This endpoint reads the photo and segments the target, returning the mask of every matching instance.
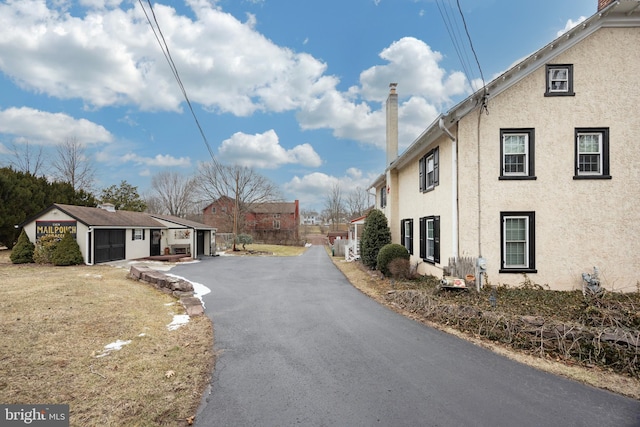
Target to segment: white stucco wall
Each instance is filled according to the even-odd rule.
[[[413,219],[413,254],[410,261],[413,265],[418,264],[418,273],[442,276],[442,267],[448,265],[448,258],[452,256],[454,244],[451,231],[454,221],[452,209],[452,167],[451,163],[452,151],[452,145],[448,137],[443,137],[416,153],[415,159],[402,168],[398,173],[398,189],[400,201],[395,225],[398,231],[392,234],[393,243],[401,244],[400,221],[406,219]],[[434,264],[423,261],[420,257],[420,229],[419,218],[428,216],[440,216],[440,263]],[[439,156],[439,184],[432,190],[424,193],[420,191],[419,182],[419,159],[438,146]]]
[[[478,113],[474,111],[459,121],[460,255],[478,256],[480,249],[488,264],[489,282],[517,285],[523,281],[522,274],[500,274],[500,211],[535,211],[536,273],[527,274],[535,282],[556,289],[568,290],[581,288],[581,272],[592,272],[593,266],[598,266],[604,283],[609,289],[633,291],[640,276],[636,268],[640,263],[640,210],[635,206],[640,198],[640,146],[638,142],[640,119],[637,109],[640,104],[640,92],[637,78],[640,74],[640,62],[637,52],[640,45],[640,28],[605,28],[598,31],[552,60],[548,64],[573,64],[575,96],[545,97],[545,67],[541,67],[511,88],[489,101],[489,115],[482,115],[480,120],[480,205],[478,201],[478,182],[476,178]],[[574,180],[574,133],[576,127],[605,127],[610,129],[610,180]],[[535,181],[500,181],[500,128],[535,128]]]

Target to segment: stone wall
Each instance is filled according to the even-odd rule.
[[[156,288],[177,298],[184,307],[189,316],[195,316],[204,314],[204,309],[200,299],[194,296],[194,289],[192,284],[185,280],[169,276],[164,273],[142,265],[135,265],[130,267],[129,278],[142,281],[151,284]]]

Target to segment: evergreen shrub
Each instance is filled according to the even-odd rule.
[[[16,244],[13,248],[11,253],[10,258],[13,264],[33,263],[34,261],[33,257],[34,253],[35,245],[31,242],[23,229],[20,235]]]
[[[382,272],[386,276],[390,275],[389,265],[393,260],[398,259],[402,259],[409,260],[410,254],[404,246],[397,244],[387,244],[380,249],[377,258],[377,269]]]
[[[362,236],[360,240],[360,251],[363,264],[371,269],[375,269],[377,265],[377,258],[379,250],[384,246],[391,243],[391,236],[386,217],[382,211],[375,209],[370,211],[365,220]]]
[[[84,260],[78,244],[76,240],[70,232],[66,232],[63,237],[58,243],[52,253],[51,260],[52,263],[57,266],[63,266],[84,264]]]

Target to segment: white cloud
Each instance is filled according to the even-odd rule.
[[[258,32],[256,16],[250,15],[242,22],[209,0],[188,0],[192,15],[180,15],[173,7],[155,3],[154,10],[190,100],[210,112],[248,116],[257,111],[274,112],[295,111],[302,129],[331,129],[334,136],[383,147],[385,131],[384,103],[390,82],[397,82],[401,97],[400,118],[401,144],[408,144],[432,121],[436,112],[451,104],[451,97],[467,92],[470,85],[460,72],[447,73],[439,64],[443,56],[418,39],[406,36],[383,49],[378,56],[386,62],[363,71],[360,76],[360,85],[342,93],[337,89],[340,82],[336,76],[326,75],[327,64],[304,52],[298,53],[276,44]],[[81,99],[90,110],[112,106],[132,106],[144,111],[180,111],[184,104],[183,97],[138,3],[129,4],[120,0],[81,0],[86,9],[72,15],[48,2],[26,0],[0,4],[0,70],[23,89],[62,99]],[[294,156],[294,162],[309,166],[319,165],[319,158],[310,147],[302,147],[284,157],[281,152],[277,158]]]
[[[106,143],[113,141],[113,136],[102,126],[85,119],[77,119],[63,113],[52,113],[25,107],[17,108],[13,107],[5,110],[0,110],[0,134],[6,134],[15,136],[16,140],[27,140],[32,143],[44,145],[54,145],[59,144],[70,138],[75,138],[82,144]]]
[[[296,195],[303,209],[312,209],[320,211],[324,208],[324,203],[327,196],[335,184],[340,187],[345,198],[349,192],[359,188],[365,190],[375,178],[373,175],[365,174],[360,170],[352,167],[346,170],[344,176],[339,177],[328,175],[324,173],[316,172],[302,176],[303,177],[296,176],[283,186],[285,192]],[[370,203],[374,202],[373,195]]]
[[[360,76],[362,96],[366,99],[382,102],[387,98],[389,83],[396,82],[403,93],[423,97],[429,102],[438,105],[450,103],[451,96],[463,94],[468,88],[468,84],[461,73],[453,73],[449,75],[439,64],[442,59],[442,54],[434,51],[424,42],[412,37],[404,37],[382,50],[379,56],[387,62],[387,64],[374,66],[362,72]]]
[[[288,150],[281,146],[278,136],[273,129],[260,134],[251,135],[240,132],[235,133],[232,137],[224,141],[219,150],[220,157],[225,162],[264,169],[274,169],[286,164],[298,164],[309,167],[320,167],[323,161],[310,144],[305,143]]]
[[[129,153],[120,157],[118,161],[125,162],[131,162],[142,165],[158,167],[169,167],[173,166],[186,167],[191,167],[191,162],[189,157],[184,157],[176,158],[170,155],[165,155],[159,154],[154,157],[144,157],[134,153]]]
[[[557,33],[557,37],[559,37],[565,33],[581,23],[586,20],[586,17],[582,16],[580,16],[576,22],[571,19],[568,20],[564,28],[564,29],[558,31]]]

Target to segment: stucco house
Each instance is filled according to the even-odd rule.
[[[393,83],[387,100],[387,170],[370,185],[376,190],[376,207],[386,214],[394,243],[405,244],[419,273],[440,276],[452,264],[465,256],[474,260],[480,280],[485,276],[493,284],[520,285],[526,274],[533,282],[560,290],[581,289],[583,273],[590,273],[598,266],[602,285],[612,290],[635,291],[640,277],[636,267],[640,265],[640,210],[636,206],[640,196],[640,146],[637,142],[640,131],[640,84],[640,0],[603,1],[599,0],[597,13],[535,52],[436,119],[398,156],[398,94]]]
[[[195,222],[172,216],[117,210],[109,203],[96,208],[61,204],[54,204],[20,224],[32,243],[44,235],[53,235],[62,237],[67,230],[74,235],[82,253],[85,263],[90,265],[109,261],[137,259],[164,254],[182,254],[197,258],[204,255],[213,255],[215,246],[215,228]]]

